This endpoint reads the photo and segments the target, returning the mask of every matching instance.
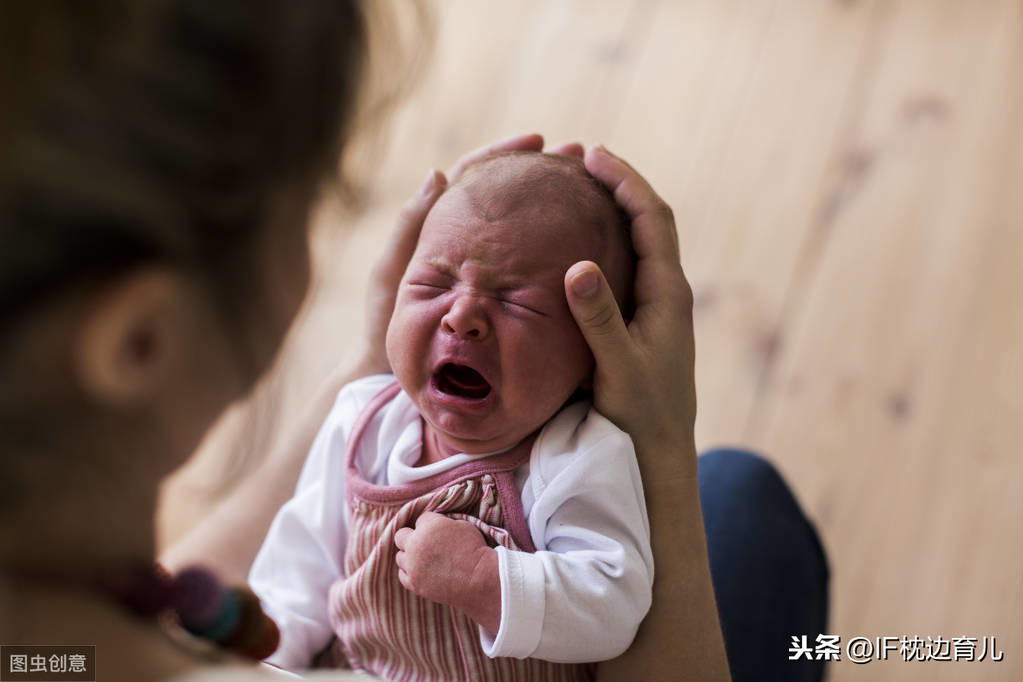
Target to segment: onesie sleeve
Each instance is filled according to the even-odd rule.
[[[264,610],[277,624],[281,632],[281,642],[276,652],[265,660],[273,665],[290,670],[308,669],[313,659],[331,640],[333,633],[328,617],[327,596],[331,584],[342,576],[344,551],[347,541],[347,524],[345,519],[344,468],[344,453],[348,432],[364,402],[366,379],[344,387],[313,443],[299,479],[295,494],[278,512],[250,571],[249,584],[260,599]]]
[[[653,559],[649,541],[649,528],[638,467],[631,438],[593,410],[582,426],[575,452],[533,454],[527,485],[536,497],[527,519],[538,551],[533,554],[498,548],[502,594],[500,630],[494,635],[481,628],[481,643],[488,656],[534,657],[555,662],[589,662],[614,658],[627,649],[651,603]]]

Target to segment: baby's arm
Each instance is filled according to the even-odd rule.
[[[540,489],[529,517],[534,539],[542,538],[542,549],[534,554],[489,548],[474,525],[435,514],[425,514],[414,529],[404,529],[394,536],[399,549],[399,579],[406,588],[426,598],[455,607],[481,625],[484,650],[490,656],[534,657],[559,662],[591,662],[615,657],[627,649],[650,605],[653,565],[645,507],[631,440],[623,432],[600,428],[601,438],[580,452],[565,453],[556,462],[533,462],[530,479]],[[607,421],[593,413],[591,420]]]
[[[538,551],[532,554],[498,549],[502,582],[502,615],[500,627],[493,639],[483,636],[484,651],[491,656],[533,657],[558,662],[588,662],[613,658],[628,649],[651,602],[653,563],[645,505],[631,438],[614,428],[594,411],[580,428],[598,437],[579,449],[549,459],[533,456],[529,483],[538,492],[527,518]]]
[[[399,571],[399,580],[405,588],[424,598],[454,607],[491,632],[497,632],[501,617],[501,588],[498,554],[487,545],[480,531],[468,521],[457,520],[432,512],[426,512],[416,520],[415,529],[403,528],[396,532],[394,538],[398,551],[396,561]]]
[[[254,562],[249,577],[250,586],[260,598],[266,612],[278,625],[281,631],[281,642],[278,649],[267,661],[279,667],[291,670],[309,668],[314,656],[328,644],[333,635],[328,616],[327,597],[330,585],[343,574],[341,564],[347,537],[344,503],[344,448],[348,430],[366,397],[379,388],[380,379],[370,378],[347,386],[338,396],[334,406],[321,428],[310,450],[293,497],[280,509]]]

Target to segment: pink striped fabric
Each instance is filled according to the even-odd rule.
[[[478,527],[492,546],[501,545],[513,550],[535,552],[522,512],[520,496],[514,482],[514,471],[528,460],[531,441],[505,453],[478,460],[426,479],[401,486],[376,486],[364,480],[356,468],[356,453],[363,430],[375,413],[401,390],[396,382],[377,395],[362,412],[353,429],[347,445],[346,489],[351,512],[349,540],[344,561],[346,577],[334,583],[329,593],[329,612],[337,638],[333,659],[392,681],[568,681],[593,679],[593,666],[557,664],[536,659],[488,658],[480,648],[477,624],[456,610],[421,598],[406,590],[398,581],[393,535],[400,527],[411,527],[422,512],[433,511],[469,521]]]

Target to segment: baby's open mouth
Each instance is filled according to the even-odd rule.
[[[474,400],[485,398],[490,393],[491,387],[480,373],[468,366],[451,363],[446,363],[436,373],[436,383],[438,390],[451,395]]]

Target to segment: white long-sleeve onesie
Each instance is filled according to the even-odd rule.
[[[557,662],[591,662],[615,657],[627,648],[650,605],[653,571],[648,522],[639,473],[631,438],[584,402],[565,407],[543,427],[531,450],[529,462],[515,473],[528,528],[537,551],[532,554],[498,547],[501,590],[501,622],[496,635],[480,628],[482,649],[488,656],[534,657]],[[345,442],[358,415],[372,397],[394,380],[392,375],[376,375],[344,386],[311,448],[294,495],[278,512],[249,575],[250,584],[282,631],[281,645],[268,662],[287,669],[305,669],[334,635],[328,619],[327,596],[330,585],[343,576],[343,558],[347,540],[348,514],[344,490]],[[421,455],[422,419],[406,393],[402,392],[382,407],[364,431],[357,458],[364,479],[379,485],[397,485],[437,474],[484,455],[459,454],[425,466],[413,466]]]

